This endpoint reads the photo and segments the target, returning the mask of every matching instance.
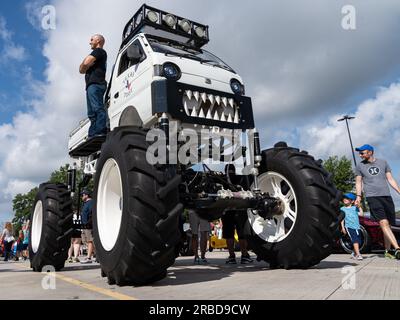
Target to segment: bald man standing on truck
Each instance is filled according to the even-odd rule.
[[[105,135],[107,132],[107,114],[104,105],[104,95],[107,87],[107,83],[105,79],[106,72],[107,54],[103,47],[105,43],[104,37],[99,34],[91,36],[90,45],[92,50],[91,54],[84,59],[79,68],[79,72],[85,75],[87,102],[87,113],[91,123],[88,134],[88,138]]]

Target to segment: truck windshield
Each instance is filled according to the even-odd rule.
[[[167,40],[163,40],[147,37],[147,39],[153,50],[153,51],[169,55],[187,58],[199,61],[201,63],[209,64],[229,71],[235,74],[235,71],[220,59],[206,50],[189,47],[179,43]]]

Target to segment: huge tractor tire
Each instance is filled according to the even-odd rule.
[[[175,173],[175,168],[163,165],[150,165],[146,160],[146,152],[149,144],[146,140],[146,131],[142,129],[133,127],[120,127],[108,134],[107,139],[102,146],[101,154],[96,166],[93,215],[93,231],[97,257],[100,262],[103,274],[107,276],[109,284],[126,285],[143,285],[165,278],[167,268],[173,264],[176,256],[175,247],[180,240],[179,223],[179,217],[182,213],[184,207],[179,201],[178,187],[180,182],[180,176]]]
[[[73,229],[73,220],[72,201],[70,193],[65,185],[61,184],[43,183],[39,187],[32,210],[30,222],[31,226],[29,238],[29,252],[31,267],[34,271],[41,272],[44,267],[52,267],[57,271],[63,268],[68,255]]]
[[[334,244],[340,236],[340,230],[339,225],[344,216],[340,213],[339,204],[341,194],[332,183],[330,175],[321,165],[321,161],[317,161],[305,151],[301,152],[297,149],[287,147],[286,142],[277,143],[274,148],[263,151],[259,177],[259,186],[262,192],[268,192],[271,196],[279,198],[283,205],[279,214],[270,219],[265,219],[261,217],[252,210],[248,210],[248,218],[247,231],[249,244],[260,260],[264,260],[269,263],[271,268],[308,268],[317,264],[331,253]]]

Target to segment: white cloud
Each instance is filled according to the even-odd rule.
[[[375,146],[378,153],[388,158],[396,159],[400,152],[400,83],[395,83],[386,88],[380,88],[375,98],[366,100],[358,106],[356,112],[352,115],[356,118],[349,122],[353,143],[355,147],[367,143]],[[350,152],[349,140],[345,124],[337,121],[342,116],[337,114],[330,117],[327,125],[323,125],[304,127],[301,136],[301,143],[306,148],[322,157],[326,157],[332,154],[333,148],[336,155],[348,155]]]
[[[6,25],[6,21],[4,17],[0,16],[0,39],[3,40],[4,45],[3,46],[3,50],[0,58],[0,62],[5,63],[11,60],[20,61],[25,60],[27,55],[25,48],[23,46],[15,44],[12,38],[12,32],[8,30]]]
[[[148,0],[148,4],[209,25],[211,40],[207,48],[232,66],[245,79],[247,94],[253,97],[256,122],[262,128],[263,144],[272,137],[294,141],[301,135],[301,144],[310,148],[319,156],[325,155],[327,144],[323,139],[333,143],[336,153],[347,153],[348,143],[343,126],[335,122],[337,117],[331,115],[344,113],[347,102],[363,90],[379,83],[398,67],[398,58],[400,54],[400,35],[397,31],[400,8],[397,0],[381,1],[379,5],[370,0],[353,0],[358,16],[357,30],[350,32],[341,29],[341,8],[348,1],[255,1],[250,3],[224,0],[218,1],[206,0],[202,2],[173,0],[166,2]],[[126,22],[139,7],[143,1],[121,0],[116,1],[100,0],[56,0],[51,3],[56,7],[57,19],[56,31],[43,31],[45,41],[43,53],[48,60],[44,83],[34,82],[27,89],[40,93],[30,101],[31,111],[15,116],[13,123],[0,126],[0,170],[5,173],[4,181],[0,183],[0,189],[16,190],[7,182],[11,181],[22,193],[25,186],[29,190],[29,182],[38,183],[47,178],[51,171],[68,161],[67,141],[69,133],[85,115],[86,107],[83,77],[78,72],[79,63],[89,52],[89,37],[96,32],[106,36],[106,49],[109,55],[108,74],[114,62],[120,44],[122,29]],[[361,105],[356,114],[358,119],[351,123],[356,143],[373,142],[379,147],[383,141],[399,136],[392,115],[396,110],[397,102],[389,103],[390,98],[384,99],[385,92],[384,88],[376,100]],[[27,3],[27,18],[36,28],[40,28],[41,6],[48,3],[41,0],[34,0]],[[320,114],[331,118],[327,126],[303,126]],[[10,39],[11,35],[0,18],[0,37]],[[390,90],[392,99],[397,99],[397,84]],[[374,126],[376,122],[386,127],[375,126],[372,133],[362,126]],[[399,142],[395,142],[397,152]]]
[[[22,61],[26,59],[26,51],[24,47],[22,46],[16,45],[12,43],[7,45],[6,45],[3,51],[3,59],[8,60],[10,59],[18,61]]]
[[[9,198],[13,198],[16,195],[21,193],[21,194],[26,192],[26,190],[30,190],[36,186],[37,185],[30,181],[28,181],[13,179],[8,182],[7,186],[4,191],[5,196]]]

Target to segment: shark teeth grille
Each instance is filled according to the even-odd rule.
[[[186,114],[191,117],[204,118],[212,120],[220,121],[238,124],[240,117],[240,111],[239,107],[236,102],[231,98],[223,97],[196,91],[186,90],[183,97],[183,101],[184,109]]]

